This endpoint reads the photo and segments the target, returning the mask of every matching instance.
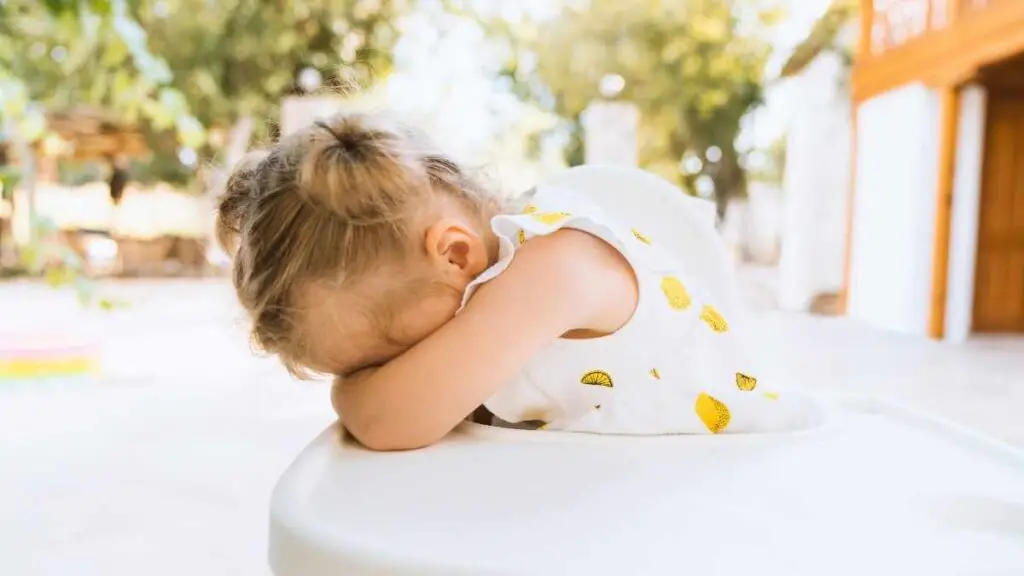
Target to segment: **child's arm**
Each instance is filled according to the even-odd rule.
[[[335,383],[332,400],[347,429],[368,448],[379,450],[400,450],[424,447],[439,440],[508,381],[539,348],[567,332],[580,329],[611,334],[630,319],[637,301],[637,285],[631,266],[613,246],[584,232],[568,229],[532,240],[517,252],[508,269],[493,280],[481,286],[463,312],[421,342],[378,369]]]

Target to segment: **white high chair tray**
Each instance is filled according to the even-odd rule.
[[[281,479],[273,495],[270,537],[270,564],[276,576],[526,574],[698,574],[702,576],[734,574],[861,574],[1024,575],[1024,457],[1019,451],[936,419],[868,400],[834,399],[823,425],[798,432],[769,435],[621,437],[507,430],[465,423],[440,445],[407,453],[372,453],[343,436],[337,424],[325,431],[298,458]]]

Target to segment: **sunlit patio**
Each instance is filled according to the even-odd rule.
[[[296,383],[274,361],[254,356],[246,345],[243,323],[228,286],[220,282],[141,282],[114,284],[108,290],[131,302],[130,312],[83,311],[69,294],[22,283],[0,286],[0,314],[5,327],[85,336],[102,334],[105,359],[102,377],[91,381],[9,382],[0,385],[0,460],[9,463],[0,479],[0,507],[8,520],[0,525],[0,546],[7,574],[219,574],[265,574],[268,502],[273,483],[299,450],[333,419],[323,382]],[[789,377],[795,385],[867,393],[930,411],[1024,447],[1024,424],[1017,408],[1023,405],[1024,342],[998,339],[976,341],[960,346],[930,344],[920,339],[884,334],[841,320],[781,314],[762,309],[755,324],[773,375]],[[747,283],[765,289],[764,272],[753,272],[762,280]]]

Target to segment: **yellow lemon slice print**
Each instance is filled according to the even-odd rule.
[[[721,333],[728,331],[729,327],[728,323],[716,309],[709,305],[705,305],[702,309],[700,317],[714,332]]]
[[[567,212],[547,212],[545,213],[531,213],[532,217],[539,222],[546,225],[554,225],[566,219],[572,215]]]
[[[652,244],[652,241],[646,236],[634,228],[630,230],[637,240],[645,244],[650,245]]]
[[[757,384],[757,378],[741,373],[737,372],[736,375],[736,384],[739,389],[743,391],[751,391],[755,389]]]
[[[525,230],[521,229],[520,229],[517,234],[517,240],[520,245],[526,244],[525,243],[527,239]]]
[[[522,213],[525,214],[532,214],[538,211],[537,207],[531,204],[529,204],[524,208]]]
[[[713,434],[721,433],[729,424],[731,419],[730,412],[726,405],[716,399],[705,393],[701,393],[698,397],[695,404],[695,409],[696,413],[701,420]]]
[[[764,397],[770,400],[778,400],[779,396],[779,394],[778,393],[770,392],[764,392]]]
[[[691,298],[688,292],[680,280],[673,276],[665,276],[661,283],[661,288],[667,299],[669,306],[676,310],[685,310],[691,306]]]
[[[606,372],[599,370],[594,370],[586,373],[582,376],[580,382],[585,385],[589,385],[600,386],[609,388],[613,388],[613,381],[610,375]]]
[[[661,380],[661,376],[660,371],[656,368],[652,368],[649,373],[651,377],[652,377],[657,380]]]

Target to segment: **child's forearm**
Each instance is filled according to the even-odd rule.
[[[503,385],[542,344],[558,336],[560,329],[535,328],[512,341],[502,331],[485,328],[492,323],[464,314],[447,325],[435,335],[371,373],[363,374],[335,384],[334,403],[347,429],[367,447],[377,450],[403,450],[424,447],[439,440]],[[474,323],[481,323],[480,330],[473,327]]]
[[[362,373],[336,386],[335,404],[350,432],[368,447],[379,450],[417,449],[438,441],[510,379],[535,352],[570,329],[594,326],[593,321],[608,304],[607,277],[589,273],[587,265],[565,266],[570,257],[580,258],[581,243],[600,242],[581,232],[543,238],[521,250],[507,271],[481,287],[461,314],[398,357],[370,373]]]

